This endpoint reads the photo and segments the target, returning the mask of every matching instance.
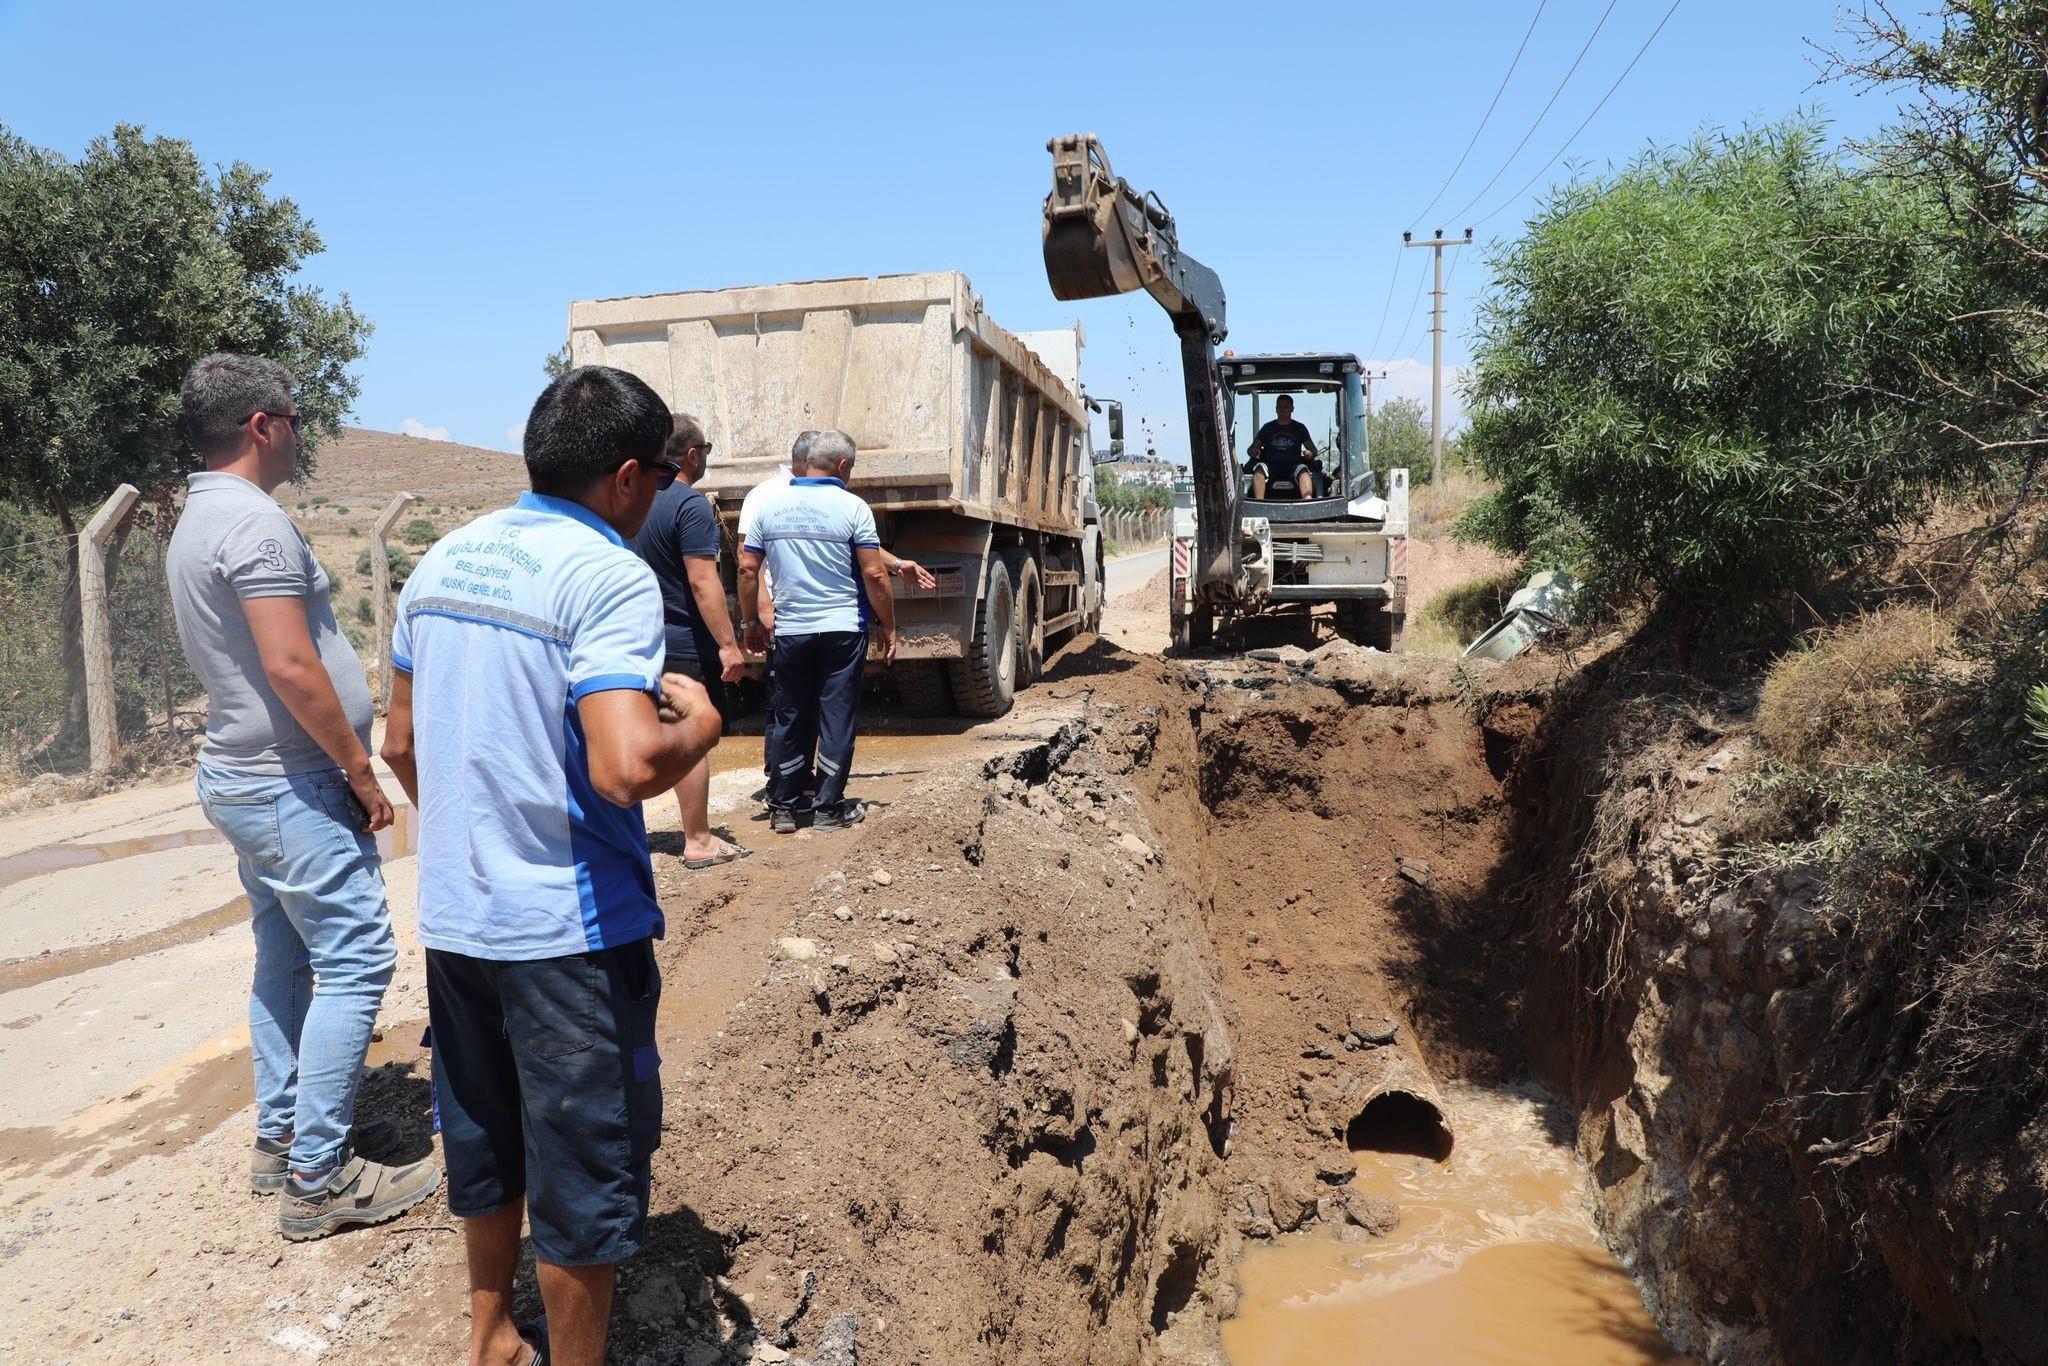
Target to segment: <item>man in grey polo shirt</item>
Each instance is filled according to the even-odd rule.
[[[437,1189],[441,1174],[430,1161],[395,1168],[370,1160],[397,1138],[394,1125],[367,1125],[350,1140],[354,1106],[373,1023],[397,959],[373,832],[391,824],[393,811],[370,766],[372,705],[362,666],[331,612],[328,579],[299,528],[269,494],[296,469],[299,419],[287,370],[271,360],[217,353],[194,364],[180,392],[185,431],[209,468],[190,476],[187,502],[167,550],[166,567],[183,653],[208,694],[208,722],[196,786],[207,818],[235,849],[252,916],[256,958],[249,1012],[258,1114],[250,1187],[259,1193],[280,1192],[280,1229],[296,1241],[394,1217]]]

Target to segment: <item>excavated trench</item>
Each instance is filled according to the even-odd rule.
[[[1255,1363],[1436,1355],[1553,1340],[1555,1360],[1648,1361],[1668,1355],[1631,1284],[1591,1234],[1566,1110],[1526,1086],[1515,1001],[1524,966],[1503,946],[1498,908],[1516,881],[1503,781],[1540,689],[1492,698],[1482,723],[1447,670],[1335,645],[1303,661],[1185,668],[1098,649],[1052,675],[1080,717],[955,779],[934,781],[869,827],[848,863],[791,892],[795,906],[769,977],[734,1010],[673,1105],[656,1167],[656,1207],[685,1212],[654,1239],[701,1274],[661,1288],[662,1310],[626,1348],[700,1341],[703,1361],[823,1361],[826,1326],[858,1318],[861,1362]]]
[[[1194,795],[1162,790],[1161,805],[1180,799],[1201,871],[1203,921],[1235,1026],[1236,1110],[1227,1166],[1233,1217],[1246,1243],[1237,1267],[1240,1295],[1220,1333],[1231,1366],[1355,1359],[1510,1359],[1626,1363],[1672,1358],[1628,1276],[1600,1244],[1586,1211],[1567,1107],[1527,1085],[1515,1001],[1521,964],[1502,939],[1502,905],[1518,878],[1503,782],[1535,711],[1529,698],[1509,692],[1478,707],[1426,664],[1330,651],[1284,672],[1225,666],[1207,672],[1204,702],[1193,714],[1201,781]]]

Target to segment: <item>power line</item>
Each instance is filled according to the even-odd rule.
[[[1369,355],[1376,355],[1379,341],[1384,332],[1384,328],[1398,281],[1399,271],[1405,259],[1405,254],[1397,245],[1395,266],[1390,272],[1389,284],[1381,316],[1371,345],[1368,349]]]
[[[1409,225],[1411,230],[1426,217],[1455,179],[1490,119],[1515,71],[1538,22],[1547,5],[1547,0],[1540,0],[1536,11],[1512,60],[1478,126],[1454,167],[1431,200]]]
[[[1398,357],[1405,351],[1407,338],[1418,308],[1420,299],[1429,278],[1426,265],[1419,278],[1415,294],[1411,302],[1411,308],[1400,330],[1401,343],[1391,355]]]
[[[1482,224],[1516,202],[1558,160],[1566,153],[1577,138],[1593,120],[1647,52],[1683,0],[1673,0],[1666,13],[1613,84],[1578,127],[1552,157],[1545,162],[1524,184],[1487,214],[1476,220],[1474,226]]]
[[[1619,1],[1609,0],[1608,4],[1582,48],[1550,97],[1515,148],[1487,182],[1463,207],[1449,217],[1462,220],[1505,173],[1529,142],[1576,72]]]

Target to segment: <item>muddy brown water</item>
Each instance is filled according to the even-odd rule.
[[[1445,1113],[1456,1140],[1448,1159],[1369,1151],[1355,1153],[1355,1188],[1392,1197],[1402,1210],[1400,1225],[1386,1237],[1348,1243],[1326,1227],[1250,1249],[1239,1266],[1242,1294],[1237,1315],[1221,1327],[1231,1366],[1331,1366],[1350,1362],[1570,1363],[1574,1366],[1621,1366],[1685,1360],[1661,1338],[1631,1279],[1600,1243],[1581,1204],[1582,1176],[1547,1100],[1517,1091],[1454,1087],[1445,1092]]]

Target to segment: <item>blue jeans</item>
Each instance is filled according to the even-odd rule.
[[[237,852],[240,877],[251,905],[256,957],[249,1011],[260,1136],[277,1140],[291,1134],[290,1164],[295,1171],[318,1172],[334,1164],[346,1143],[373,1023],[397,961],[379,858],[372,836],[359,831],[349,808],[349,786],[339,769],[274,778],[238,776],[200,767],[196,786],[206,816]]]

